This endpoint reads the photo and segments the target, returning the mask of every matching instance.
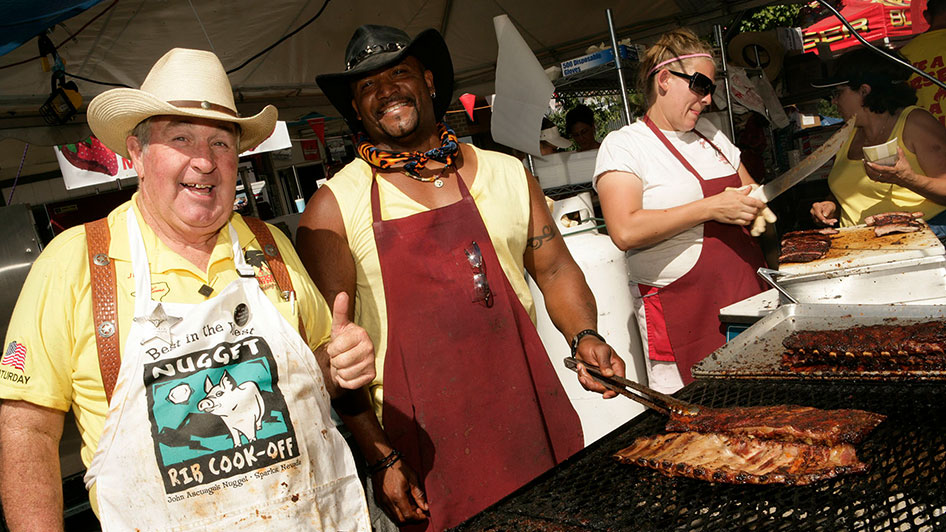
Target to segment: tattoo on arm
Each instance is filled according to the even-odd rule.
[[[545,225],[542,229],[542,234],[540,235],[530,237],[527,241],[527,246],[534,250],[539,249],[545,241],[550,241],[555,237],[555,233],[551,225]]]

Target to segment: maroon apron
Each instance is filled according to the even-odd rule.
[[[371,198],[374,236],[377,245],[386,302],[388,331],[383,374],[383,425],[391,441],[423,481],[431,514],[428,523],[403,528],[414,530],[440,530],[457,525],[581,449],[584,443],[579,418],[567,397],[534,326],[503,271],[478,210],[459,174],[460,202],[398,219],[382,221],[377,176],[372,179]],[[491,307],[479,298],[474,286],[475,268],[467,254],[475,242],[479,245],[492,298]]]
[[[766,265],[761,249],[745,227],[711,220],[703,223],[703,240],[701,253],[694,267],[681,277],[656,291],[663,307],[666,326],[674,358],[684,384],[692,383],[691,367],[724,344],[726,340],[724,328],[718,317],[719,309],[764,291],[766,287],[756,272]],[[643,121],[687,170],[698,178],[704,198],[723,192],[725,187],[742,187],[738,172],[725,177],[705,180],[669,141],[646,114]],[[702,138],[724,157],[723,153],[706,137],[694,130]]]

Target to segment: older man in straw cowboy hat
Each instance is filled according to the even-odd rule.
[[[437,531],[457,524],[582,448],[581,426],[532,323],[533,303],[522,272],[527,269],[543,291],[549,313],[580,359],[603,367],[606,372],[623,374],[624,363],[596,332],[596,302],[555,227],[538,184],[515,158],[460,143],[442,119],[452,99],[453,67],[445,42],[436,30],[425,30],[412,39],[397,28],[369,25],[357,29],[346,50],[347,70],[317,77],[318,84],[359,137],[359,156],[317,192],[301,218],[298,249],[319,288],[329,299],[336,294],[356,295],[355,321],[365,326],[378,346],[380,377],[371,385],[376,405],[380,403],[384,432],[372,412],[353,405],[342,414],[369,462],[376,494],[391,516],[401,522],[430,518],[419,527]],[[583,384],[596,387],[585,372]]]
[[[374,378],[373,348],[364,330],[348,321],[346,296],[336,298],[332,312],[307,275],[287,239],[264,223],[232,213],[239,152],[259,145],[274,129],[277,112],[271,105],[253,117],[238,116],[227,76],[218,58],[210,52],[174,48],[157,61],[140,89],[112,89],[93,99],[87,115],[93,132],[107,147],[131,159],[140,179],[135,197],[99,221],[70,229],[53,240],[33,266],[10,321],[7,343],[21,361],[0,384],[0,488],[4,512],[11,529],[52,530],[63,529],[58,450],[65,410],[74,409],[82,436],[87,485],[104,530],[212,529],[219,530],[368,530],[364,495],[348,447],[330,419],[329,399],[343,388],[358,388]]]

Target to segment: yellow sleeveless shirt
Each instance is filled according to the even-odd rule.
[[[373,231],[370,201],[371,167],[361,159],[356,159],[325,183],[333,193],[341,212],[356,270],[355,322],[366,329],[375,346],[377,378],[369,386],[376,413],[380,419],[383,396],[383,371],[387,340],[387,312],[379,259]],[[470,192],[481,215],[504,272],[522,304],[535,323],[534,303],[526,281],[523,261],[529,228],[530,204],[528,181],[522,165],[516,158],[497,152],[473,148],[476,155],[477,170]],[[378,180],[382,220],[406,217],[430,210],[406,195],[384,178]]]
[[[946,206],[940,205],[904,187],[897,185],[873,181],[867,175],[861,159],[855,160],[848,158],[848,152],[854,137],[853,133],[836,155],[834,164],[828,177],[829,188],[840,205],[840,226],[845,227],[861,224],[866,216],[893,211],[924,212],[924,218],[928,219],[945,210]],[[898,146],[903,149],[906,159],[915,171],[922,172],[915,154],[908,149],[903,141],[903,128],[908,116],[918,106],[909,106],[902,111],[888,139],[897,138]]]

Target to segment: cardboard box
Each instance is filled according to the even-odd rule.
[[[613,63],[614,59],[613,48],[610,47],[603,50],[569,60],[561,63],[562,71],[564,76],[568,76],[584,72],[596,67]],[[620,56],[622,60],[637,62],[642,52],[641,48],[637,45],[628,46],[626,45],[619,45]]]

